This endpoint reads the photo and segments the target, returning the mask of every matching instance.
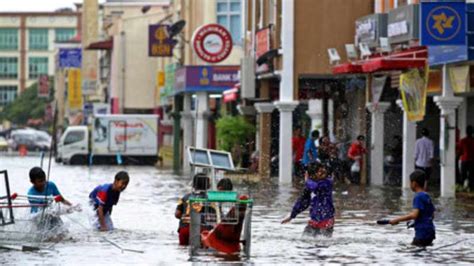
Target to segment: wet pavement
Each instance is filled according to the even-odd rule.
[[[282,187],[270,182],[247,187],[243,185],[236,186],[239,192],[251,195],[255,200],[252,229],[252,257],[248,260],[244,257],[207,255],[194,258],[192,262],[204,262],[227,261],[247,263],[276,263],[280,264],[299,263],[412,263],[474,263],[474,200],[469,199],[445,200],[434,198],[436,208],[435,219],[437,238],[432,246],[425,250],[411,249],[408,244],[414,236],[413,229],[408,230],[404,224],[396,226],[381,226],[375,224],[375,220],[401,214],[411,210],[412,192],[402,195],[400,188],[364,188],[357,186],[336,187],[334,198],[336,210],[336,224],[333,238],[309,239],[301,236],[307,220],[307,212],[303,213],[289,224],[281,225],[280,221],[289,213],[299,190],[298,186]],[[112,216],[117,231],[109,233],[92,232],[89,221],[90,210],[65,216],[64,221],[69,230],[68,238],[58,243],[49,243],[53,249],[34,252],[0,251],[0,263],[25,264],[76,264],[191,263],[187,248],[177,246],[177,221],[173,216],[178,198],[188,192],[190,187],[190,177],[182,177],[150,167],[136,167],[104,166],[91,168],[53,164],[51,172],[51,181],[55,182],[63,195],[72,202],[87,206],[89,193],[96,185],[113,181],[114,173],[124,169],[130,173],[131,181],[126,191],[121,195],[119,204],[114,209]],[[9,173],[11,190],[25,195],[30,185],[27,173],[31,167],[39,164],[39,158],[2,157],[0,161],[0,170],[7,169]],[[125,248],[144,250],[143,254],[121,251],[100,237],[104,236]]]

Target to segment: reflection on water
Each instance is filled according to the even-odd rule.
[[[411,192],[404,196],[398,188],[364,188],[355,186],[337,187],[334,196],[336,211],[336,224],[333,237],[329,239],[322,238],[310,239],[301,236],[307,220],[307,211],[288,224],[282,226],[279,221],[290,212],[293,203],[298,196],[299,187],[280,187],[276,184],[269,182],[250,187],[236,186],[243,193],[250,193],[255,200],[252,229],[252,256],[249,262],[254,263],[416,263],[474,263],[474,253],[472,249],[474,242],[474,201],[466,199],[450,200],[433,199],[437,209],[435,221],[437,229],[437,238],[434,245],[424,250],[414,250],[407,245],[414,236],[413,229],[408,230],[404,224],[396,226],[377,226],[374,221],[411,211]],[[109,233],[97,233],[82,227],[90,227],[89,220],[90,211],[75,213],[63,219],[69,230],[68,238],[53,245],[52,250],[23,253],[8,251],[0,251],[0,263],[47,263],[56,264],[78,262],[85,264],[117,263],[126,264],[130,263],[189,262],[188,250],[177,245],[177,220],[173,217],[178,198],[188,192],[190,178],[177,176],[149,167],[125,167],[131,176],[131,183],[121,196],[119,204],[114,208],[112,217],[117,230]],[[98,184],[111,182],[114,175],[122,167],[77,167],[53,165],[51,179],[55,182],[64,196],[71,201],[87,207],[88,193]],[[12,191],[25,193],[29,187],[28,169],[39,162],[37,158],[0,158],[0,167],[9,169]],[[246,260],[237,256],[230,257],[208,254],[192,261],[233,261]],[[143,254],[124,252],[103,240],[103,236],[125,248],[144,250]]]

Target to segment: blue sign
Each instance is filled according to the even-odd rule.
[[[433,66],[446,64],[460,62],[468,60],[468,46],[429,46],[428,49],[428,55],[429,55],[428,59],[430,66]]]
[[[60,48],[59,51],[59,67],[62,68],[81,68],[82,58],[82,52],[81,48]]]
[[[420,23],[421,31],[421,44],[427,46],[452,45],[466,45],[466,2],[421,2],[421,19]]]

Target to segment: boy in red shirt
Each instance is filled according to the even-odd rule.
[[[348,151],[348,157],[352,160],[354,161],[353,165],[351,168],[351,174],[352,182],[358,184],[360,181],[360,175],[361,169],[363,165],[363,155],[366,154],[366,150],[364,146],[365,137],[363,135],[359,135],[356,141],[352,143]],[[358,165],[358,167],[354,167]]]
[[[459,141],[457,145],[458,155],[461,161],[461,181],[463,185],[469,179],[469,186],[471,191],[474,190],[474,140],[473,135],[474,131],[472,126],[468,126],[466,130],[467,136]]]

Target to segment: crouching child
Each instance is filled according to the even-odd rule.
[[[128,185],[130,179],[128,173],[124,171],[119,171],[115,176],[114,182],[97,186],[89,195],[90,202],[93,207],[95,212],[94,227],[101,231],[109,231],[114,229],[113,223],[111,217],[112,210],[113,206],[117,204],[119,200],[120,193],[124,191]]]

